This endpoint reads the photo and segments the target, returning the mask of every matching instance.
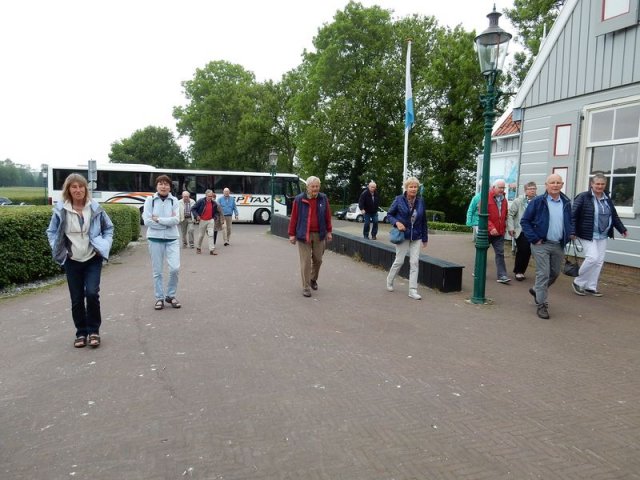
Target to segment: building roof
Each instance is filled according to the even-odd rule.
[[[492,137],[499,137],[512,135],[516,135],[520,133],[520,122],[513,121],[512,117],[512,113],[513,112],[509,111],[508,116],[494,129],[492,133]]]

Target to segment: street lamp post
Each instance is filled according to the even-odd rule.
[[[501,14],[497,12],[494,5],[493,11],[487,15],[489,19],[489,27],[479,35],[475,39],[481,70],[485,78],[487,86],[487,93],[481,96],[481,102],[484,107],[484,144],[481,185],[480,207],[475,260],[473,293],[470,301],[474,304],[483,304],[487,303],[485,295],[487,251],[489,246],[488,235],[488,211],[487,207],[489,187],[491,147],[491,134],[496,114],[494,106],[502,93],[495,87],[495,83],[504,63],[506,56],[508,45],[512,36],[497,25]]]
[[[271,179],[271,219],[275,213],[274,206],[274,183],[276,172],[277,163],[278,155],[274,148],[272,149],[269,155],[269,160]]]
[[[48,205],[48,165],[46,164],[41,164],[41,175],[43,180],[44,194],[44,205]]]

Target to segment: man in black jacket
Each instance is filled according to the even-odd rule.
[[[365,239],[369,238],[370,223],[373,223],[371,230],[371,235],[373,240],[376,240],[378,229],[378,210],[380,202],[379,195],[377,191],[377,187],[375,182],[371,181],[368,185],[368,188],[363,191],[359,199],[359,208],[363,215],[364,222],[363,235]]]
[[[597,173],[590,179],[590,189],[578,195],[574,200],[572,210],[571,222],[572,234],[578,237],[584,249],[585,258],[579,270],[579,275],[573,282],[572,286],[575,293],[582,296],[588,294],[598,297],[602,296],[597,287],[600,274],[604,261],[608,238],[614,238],[614,228],[620,232],[623,237],[627,238],[627,231],[620,219],[611,198],[605,192],[607,177],[601,173]]]

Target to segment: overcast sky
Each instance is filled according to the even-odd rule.
[[[7,0],[0,3],[0,158],[38,168],[43,163],[69,166],[84,163],[90,158],[107,163],[111,144],[147,126],[167,126],[175,132],[172,108],[185,103],[181,82],[192,78],[195,70],[214,60],[223,60],[239,64],[256,75],[258,81],[279,80],[283,74],[300,64],[303,49],[313,50],[312,41],[321,25],[331,22],[337,10],[342,10],[348,2],[344,0]],[[395,18],[415,14],[436,16],[441,25],[454,26],[460,24],[479,33],[489,25],[485,15],[493,8],[493,1],[477,0],[361,0],[364,6],[377,5],[392,10]],[[511,0],[496,1],[499,12],[513,4]],[[516,34],[503,16],[500,26]]]

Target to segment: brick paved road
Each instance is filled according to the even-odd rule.
[[[538,320],[528,292],[531,280],[507,286],[495,284],[490,253],[487,294],[496,300],[494,306],[467,305],[473,264],[467,264],[462,293],[444,294],[421,288],[422,302],[407,299],[405,279],[394,294],[384,291],[385,271],[327,252],[317,291],[310,300],[300,295],[296,249],[259,226],[236,226],[232,247],[221,247],[218,257],[184,252],[180,289],[183,309],[154,312],[149,261],[144,243],[131,248],[105,268],[102,281],[103,345],[99,350],[73,349],[68,295],[65,284],[0,303],[0,479],[311,479],[315,480],[488,479],[640,479],[640,326],[637,291],[604,284],[605,298],[579,297],[571,293],[567,277],[551,290],[551,321]],[[466,236],[432,235],[428,253],[457,260],[473,256],[473,246]]]

